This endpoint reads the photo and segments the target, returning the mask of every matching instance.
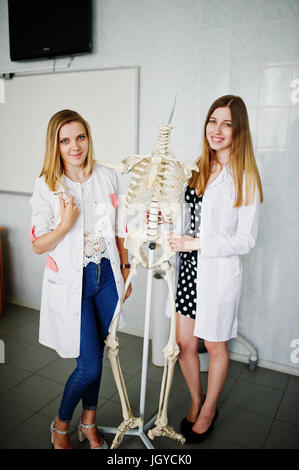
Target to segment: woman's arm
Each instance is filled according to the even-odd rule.
[[[259,213],[260,204],[259,201],[258,191],[256,188],[254,202],[246,206],[244,205],[238,207],[238,220],[236,232],[237,233],[224,235],[217,235],[213,237],[201,238],[201,257],[209,258],[210,257],[220,257],[238,255],[246,255],[255,245],[257,236]]]
[[[120,260],[120,264],[127,264],[129,263],[128,258],[128,251],[124,246],[124,238],[118,237],[116,235],[116,244],[118,249]],[[128,276],[129,276],[130,270],[129,268],[125,268],[120,270],[124,279],[125,282]],[[128,287],[124,301],[129,297],[132,291],[132,288],[131,283],[129,287]]]
[[[64,237],[68,231],[64,228],[60,226],[57,227],[57,228],[50,232],[42,235],[37,238],[32,242],[32,246],[35,253],[38,254],[43,254],[48,252],[55,248],[58,244]]]
[[[116,243],[118,250],[120,258],[120,264],[127,264],[129,263],[128,258],[128,251],[124,246],[124,242],[125,238],[123,238],[116,236]]]
[[[60,197],[61,220],[60,225],[55,229],[45,234],[41,235],[35,239],[32,243],[33,249],[36,254],[43,254],[48,252],[55,248],[57,245],[65,236],[70,230],[74,224],[76,220],[79,215],[79,211],[74,203],[74,199],[72,195],[68,195],[68,199],[67,203]]]
[[[257,236],[259,213],[260,204],[259,199],[259,193],[257,187],[255,189],[254,201],[246,206],[244,205],[237,208],[238,214],[238,220],[235,234],[218,235],[206,237],[194,238],[184,235],[176,235],[170,232],[168,240],[173,251],[179,251],[179,252],[200,250],[200,254],[201,258],[220,257],[239,255],[246,255],[255,245]]]

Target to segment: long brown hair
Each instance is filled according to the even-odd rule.
[[[57,189],[57,184],[64,186],[63,182],[64,168],[60,155],[58,142],[59,132],[61,128],[64,124],[76,121],[82,123],[85,129],[88,139],[89,144],[88,153],[84,163],[84,167],[88,173],[92,171],[94,162],[94,157],[93,146],[90,127],[86,120],[78,113],[72,110],[64,109],[54,114],[49,121],[47,130],[46,141],[46,146],[43,166],[40,175],[41,176],[45,175],[45,180],[51,191],[55,191]]]
[[[255,187],[257,184],[261,203],[263,200],[263,192],[259,172],[257,167],[253,150],[247,111],[244,101],[240,97],[232,95],[226,95],[217,99],[211,106],[209,110],[205,121],[203,135],[203,149],[201,157],[197,160],[196,164],[199,168],[199,172],[193,172],[188,184],[195,189],[199,195],[204,193],[210,174],[212,162],[216,162],[221,165],[213,149],[211,149],[206,136],[206,128],[212,114],[217,108],[229,106],[231,110],[232,118],[232,126],[233,138],[229,161],[229,167],[231,171],[234,183],[235,191],[235,196],[234,207],[240,207],[243,203],[246,205],[253,201]],[[243,175],[245,172],[245,199],[243,202]]]

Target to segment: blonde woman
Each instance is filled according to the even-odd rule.
[[[90,126],[76,111],[62,110],[53,115],[48,124],[44,162],[40,175],[36,180],[31,200],[32,212],[32,226],[30,236],[34,252],[38,254],[48,253],[42,287],[39,340],[42,344],[54,349],[62,358],[77,358],[77,367],[67,381],[57,416],[50,425],[51,439],[55,449],[71,449],[69,426],[75,408],[82,399],[83,412],[78,424],[78,436],[81,442],[86,437],[94,450],[108,447],[96,426],[96,411],[101,378],[104,343],[111,321],[120,311],[120,303],[124,282],[129,273],[128,254],[123,245],[126,231],[124,216],[120,208],[121,200],[117,177],[114,170],[95,164]],[[131,294],[130,286],[127,297]]]
[[[218,415],[217,403],[228,372],[229,356],[227,344],[228,340],[237,336],[237,315],[242,283],[242,267],[239,255],[245,255],[255,246],[258,226],[259,204],[263,199],[261,183],[253,151],[246,107],[242,99],[236,96],[228,95],[216,100],[210,108],[204,125],[203,148],[202,156],[197,161],[199,172],[194,172],[188,183],[184,195],[185,220],[184,235],[169,234],[169,243],[172,249],[178,253],[176,274],[177,340],[180,349],[179,362],[190,392],[191,403],[187,416],[181,421],[181,430],[189,443],[199,443],[206,439],[211,431]],[[210,357],[207,392],[204,397],[200,380],[200,363],[198,353],[198,338],[202,338]]]

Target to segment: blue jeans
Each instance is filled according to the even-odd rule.
[[[81,321],[80,354],[77,360],[77,366],[66,383],[58,415],[60,420],[67,422],[71,421],[74,411],[81,398],[84,409],[95,410],[97,407],[99,390],[102,371],[102,364],[104,348],[104,342],[108,334],[109,327],[118,301],[118,295],[111,265],[108,259],[102,258],[101,263],[97,265],[94,263],[89,263],[83,270]]]

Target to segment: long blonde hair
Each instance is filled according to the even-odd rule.
[[[64,109],[54,114],[49,121],[46,136],[46,145],[43,166],[40,175],[41,176],[45,175],[45,180],[51,191],[57,190],[58,183],[64,187],[63,181],[64,169],[63,163],[60,155],[58,141],[60,128],[65,124],[76,121],[82,123],[85,129],[88,138],[89,146],[87,156],[83,166],[89,174],[92,171],[95,160],[94,159],[94,153],[90,127],[86,120],[78,113],[72,110]]]
[[[229,106],[231,110],[232,118],[232,126],[233,138],[229,161],[229,165],[233,178],[235,190],[235,196],[234,207],[240,207],[243,203],[246,205],[253,201],[255,187],[257,184],[261,203],[263,200],[263,192],[260,177],[253,150],[247,111],[245,104],[240,97],[232,95],[226,95],[217,99],[211,106],[209,110],[205,121],[203,135],[203,149],[202,154],[196,162],[200,172],[193,171],[192,175],[188,182],[190,186],[194,188],[199,195],[204,193],[210,174],[212,162],[216,162],[221,165],[213,149],[211,149],[206,136],[206,128],[212,114],[217,108]],[[243,201],[243,175],[245,171],[245,201]]]

